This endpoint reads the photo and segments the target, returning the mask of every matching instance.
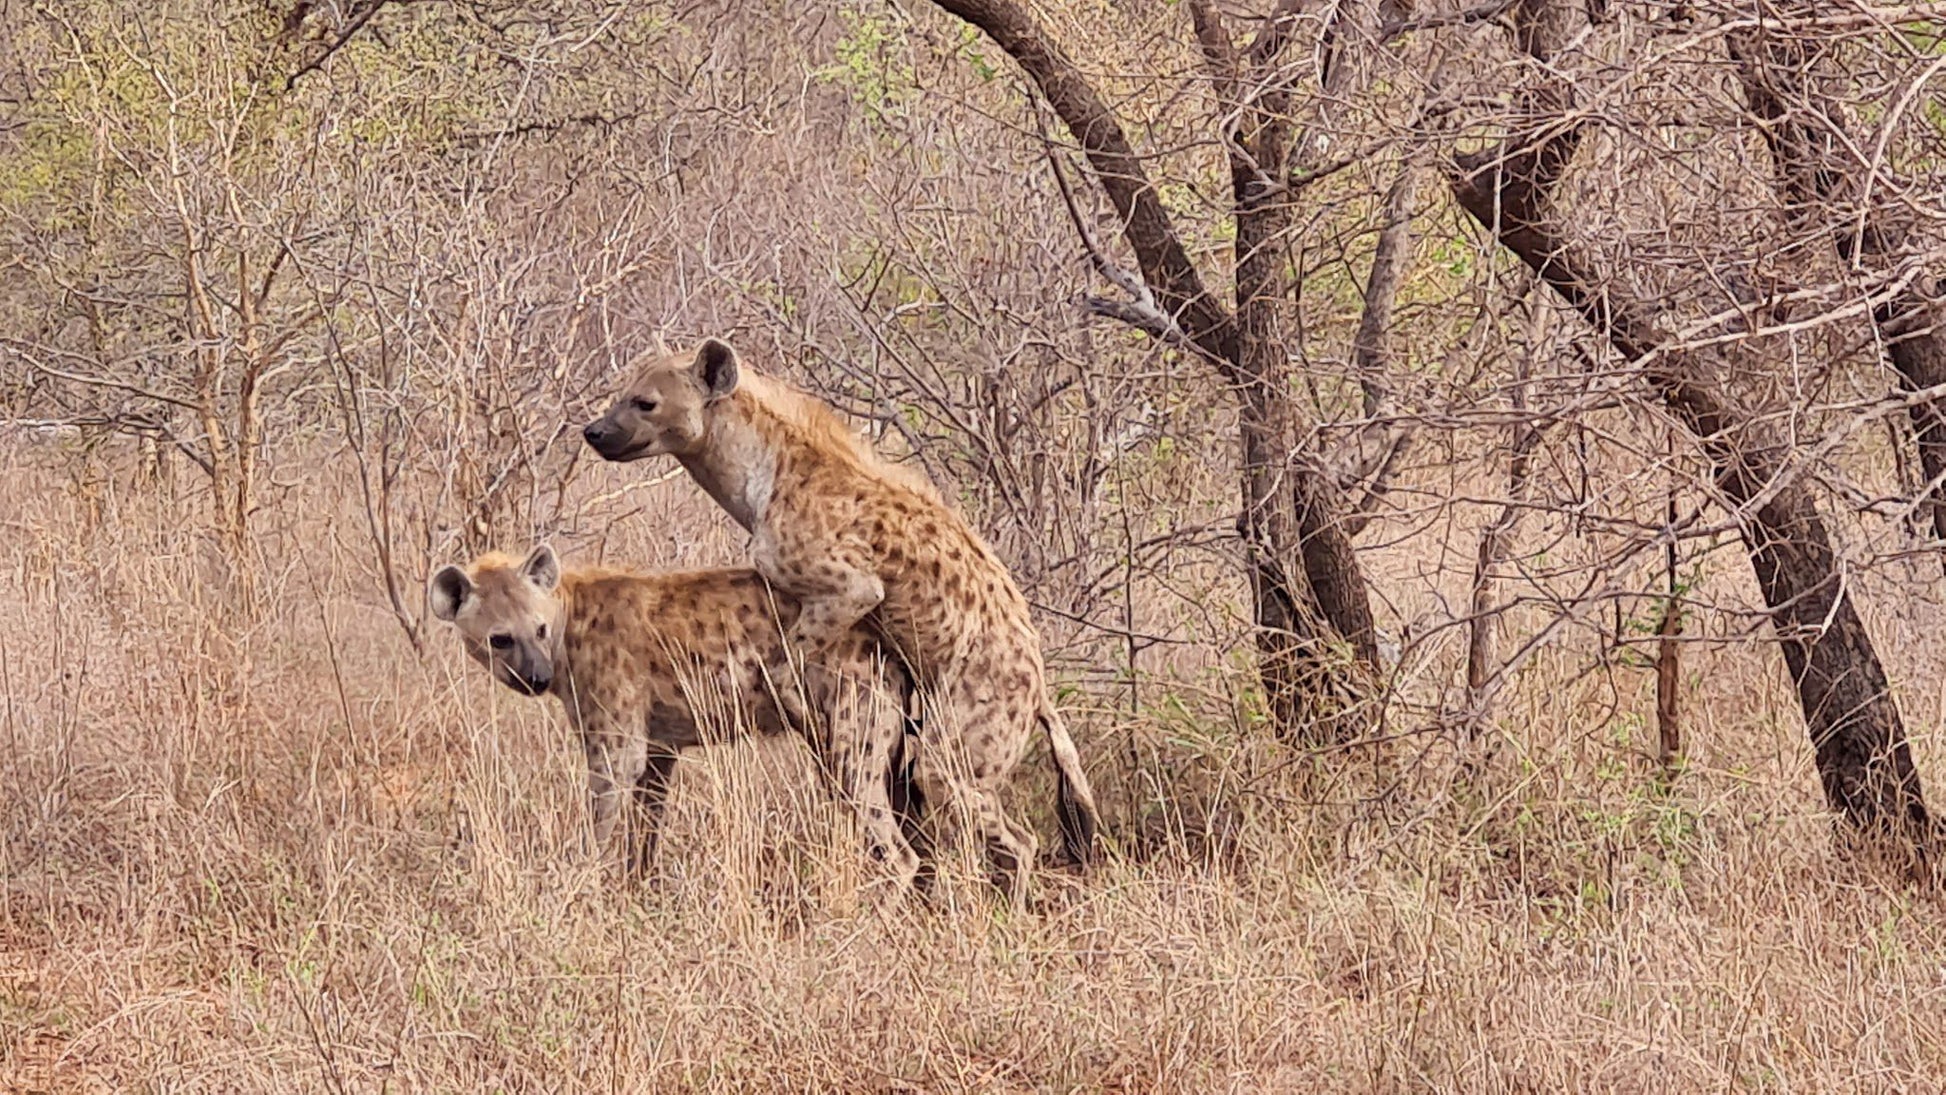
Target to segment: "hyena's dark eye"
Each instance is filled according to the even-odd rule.
[[[646,414],[654,412],[657,406],[656,402],[652,400],[641,398],[636,398],[631,401],[634,409],[640,413]]]
[[[548,627],[544,624],[540,624],[537,629],[537,638],[542,641],[546,640],[548,636]]]
[[[507,634],[497,634],[490,636],[489,643],[494,650],[504,651],[511,649],[514,645],[512,637]]]

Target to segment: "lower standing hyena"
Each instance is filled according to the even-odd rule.
[[[644,575],[589,567],[563,572],[554,553],[543,543],[522,562],[491,552],[464,568],[446,565],[431,578],[433,615],[456,625],[470,658],[488,667],[499,682],[526,696],[553,695],[560,701],[587,754],[597,848],[610,849],[621,820],[628,877],[640,877],[649,865],[672,771],[681,750],[753,729],[765,735],[794,729],[805,735],[835,793],[855,809],[871,853],[886,865],[901,889],[914,883],[919,867],[916,824],[900,785],[905,728],[902,705],[885,691],[877,641],[862,629],[840,654],[843,671],[820,683],[827,693],[798,699],[821,716],[812,728],[791,723],[773,691],[767,668],[782,656],[783,634],[798,610],[751,568],[718,568]]]

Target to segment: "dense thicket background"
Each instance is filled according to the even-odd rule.
[[[584,1086],[900,1090],[1914,1087],[1946,1069],[1924,785],[1938,785],[1946,335],[1938,332],[1945,11],[1923,4],[1438,0],[729,3],[0,0],[0,902],[0,1080],[33,1089],[303,1085],[345,1090]],[[423,580],[437,564],[549,537],[569,559],[652,566],[735,562],[743,543],[675,467],[591,463],[576,434],[655,335],[731,337],[751,363],[829,398],[889,453],[922,467],[994,542],[1029,596],[1105,807],[1115,855],[1088,880],[1046,876],[1038,915],[1012,923],[966,885],[929,912],[868,912],[870,878],[791,747],[734,747],[686,765],[654,894],[620,894],[582,854],[581,761],[553,710],[495,689],[424,614]],[[1022,769],[1016,808],[1050,828],[1039,753]]]

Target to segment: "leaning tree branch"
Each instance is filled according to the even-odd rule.
[[[1219,101],[1228,104],[1234,104],[1242,72],[1239,68],[1235,47],[1220,15],[1209,0],[1188,0],[1193,30],[1206,65],[1216,85]]]
[[[34,358],[25,344],[9,339],[0,339],[0,347],[9,347],[25,361],[29,369],[52,378],[80,385],[117,391],[192,411],[202,411],[201,405],[192,401],[112,378],[75,373],[60,369]]]
[[[1301,21],[1299,17],[1306,0],[1280,0],[1278,6],[1261,20],[1261,27],[1246,52],[1247,63],[1253,68],[1261,68],[1274,61],[1292,39]]]
[[[393,4],[411,3],[416,0],[363,0],[351,6],[349,18],[340,32],[334,36],[321,52],[294,71],[285,80],[284,91],[292,91],[299,80],[322,67],[331,57],[354,38],[382,9]],[[299,4],[285,20],[284,37],[294,37],[305,16],[311,12],[311,4]]]
[[[1388,44],[1409,34],[1452,26],[1472,25],[1497,19],[1515,6],[1518,0],[1490,0],[1490,2],[1459,10],[1412,18],[1401,17],[1389,20],[1380,27],[1378,37],[1381,44]]]
[[[1219,364],[1236,361],[1236,336],[1229,310],[1206,288],[1143,165],[1118,120],[1066,53],[1042,32],[1030,15],[1013,0],[937,0],[937,6],[983,31],[1023,69],[1078,142],[1122,222],[1122,232],[1160,309],[1178,322],[1187,337]],[[1238,381],[1233,365],[1224,365],[1227,380]]]
[[[1085,294],[1081,299],[1082,307],[1091,314],[1116,320],[1138,329],[1156,340],[1204,357],[1206,352],[1188,337],[1176,320],[1159,306],[1152,291],[1139,275],[1109,258],[1093,227],[1082,212],[1055,145],[1046,130],[1040,110],[1036,107],[1034,114],[1050,169],[1055,179],[1070,221],[1082,241],[1084,250],[1092,266],[1099,274],[1126,294],[1124,300]]]

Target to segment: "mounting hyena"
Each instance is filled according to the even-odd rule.
[[[820,401],[743,367],[727,343],[711,338],[692,354],[657,353],[641,365],[607,413],[584,429],[584,438],[605,460],[626,462],[669,453],[752,537],[758,570],[803,606],[788,636],[806,659],[842,641],[864,620],[895,647],[919,687],[924,714],[914,775],[925,798],[963,806],[986,847],[997,881],[1020,905],[1037,841],[1005,815],[996,790],[1017,763],[1036,725],[1045,730],[1058,772],[1062,828],[1068,856],[1084,865],[1090,858],[1098,814],[1076,748],[1046,691],[1044,662],[1026,600],[993,550],[924,480],[888,463]]]
[[[648,867],[672,772],[680,751],[751,728],[765,735],[792,729],[804,732],[835,792],[855,808],[870,850],[903,887],[912,884],[919,869],[917,820],[901,787],[905,726],[903,705],[879,687],[885,666],[876,637],[862,627],[841,638],[828,661],[834,669],[801,704],[820,714],[809,727],[780,711],[771,668],[783,657],[783,630],[798,617],[795,605],[750,568],[719,568],[645,575],[593,568],[562,570],[553,551],[543,543],[522,562],[491,552],[464,568],[446,565],[431,578],[433,615],[455,624],[469,656],[518,693],[556,696],[583,742],[588,765],[597,848],[610,850],[620,820],[629,877],[639,877]]]

